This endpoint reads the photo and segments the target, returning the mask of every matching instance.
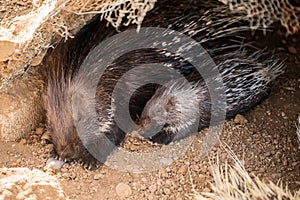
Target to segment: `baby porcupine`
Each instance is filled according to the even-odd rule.
[[[185,137],[192,131],[191,127],[199,120],[198,131],[210,125],[211,113],[210,94],[204,80],[189,83],[180,79],[177,81],[172,81],[159,88],[145,106],[141,116],[141,125],[146,132],[152,131],[151,140],[157,143],[167,144],[172,141]],[[283,64],[273,59],[265,60],[259,57],[263,55],[260,51],[250,56],[237,50],[237,52],[230,53],[219,58],[215,58],[218,62],[217,67],[222,78],[225,92],[226,102],[225,108],[226,112],[226,118],[233,118],[236,114],[243,113],[259,103],[268,96],[270,88],[274,79],[283,73]],[[158,127],[161,127],[161,130],[157,131]],[[154,134],[153,130],[158,132]]]
[[[104,130],[104,134],[96,136],[87,134],[79,138],[75,125],[78,121],[84,125],[88,131],[90,126],[89,121],[81,121],[80,116],[73,120],[72,99],[74,92],[84,93],[86,88],[80,86],[75,80],[78,76],[77,72],[84,59],[93,48],[99,43],[110,36],[117,33],[112,27],[106,27],[106,22],[100,22],[98,17],[81,30],[73,39],[69,39],[66,43],[62,42],[53,49],[45,59],[44,62],[48,69],[48,78],[47,91],[45,97],[45,106],[47,113],[47,125],[54,147],[53,152],[53,156],[66,161],[80,160],[86,168],[92,169],[99,164],[98,160],[87,150],[87,147],[95,146],[104,156],[113,150],[113,146],[110,145],[102,138],[107,137],[114,144],[118,145],[124,139],[125,133],[116,125],[111,105],[112,97],[112,93],[118,80],[123,74],[136,66],[147,63],[158,63],[162,62],[170,64],[169,68],[173,68],[188,78],[192,67],[184,62],[179,58],[167,56],[165,51],[161,50],[143,50],[132,52],[121,57],[109,66],[107,66],[104,76],[100,79],[96,94],[96,104],[91,104],[89,100],[78,97],[78,105],[89,107],[93,107],[97,112],[100,129]],[[255,59],[245,55],[241,57],[228,53],[234,50],[239,51],[240,47],[245,39],[243,31],[249,31],[249,26],[243,23],[243,16],[236,14],[231,14],[225,5],[213,0],[208,2],[179,0],[175,2],[162,0],[158,2],[155,9],[148,14],[142,25],[145,27],[162,27],[176,30],[191,37],[202,45],[209,53],[214,60],[225,72],[228,65],[253,65],[256,60],[259,64],[259,59]],[[131,113],[133,118],[140,115],[144,106],[154,93],[156,86],[152,86],[139,91],[138,97],[133,97],[130,106]],[[147,79],[147,74],[141,74],[140,79]],[[125,27],[121,27],[120,30],[125,29]]]

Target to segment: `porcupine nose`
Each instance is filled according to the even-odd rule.
[[[158,127],[160,126],[154,121],[156,120],[151,120],[151,118],[147,116],[148,117],[145,117],[141,118],[141,126],[138,131],[139,135],[143,137],[147,137],[146,138],[150,137],[154,135],[161,130],[162,127]]]

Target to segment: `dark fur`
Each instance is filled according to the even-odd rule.
[[[44,58],[43,63],[46,68],[48,81],[44,102],[47,113],[47,127],[54,145],[53,156],[66,161],[81,159],[83,163],[87,164],[87,167],[94,166],[97,162],[86,150],[77,134],[77,133],[73,120],[73,115],[71,105],[71,96],[73,88],[74,88],[73,81],[78,69],[86,56],[93,47],[97,45],[96,41],[100,41],[112,34],[116,34],[114,28],[104,28],[106,25],[97,18],[87,25],[72,39],[67,40],[66,42],[62,41],[55,45],[54,49],[50,49],[46,57]]]
[[[87,168],[92,168],[98,164],[97,160],[88,152],[84,146],[97,146],[97,151],[109,152],[113,149],[105,143],[99,138],[87,135],[84,142],[79,138],[74,124],[71,103],[72,93],[74,89],[74,78],[83,60],[87,55],[99,42],[117,32],[111,27],[107,27],[105,22],[101,22],[97,18],[87,25],[76,35],[74,39],[70,39],[66,42],[61,42],[51,49],[43,62],[48,71],[48,84],[45,99],[45,107],[47,111],[47,126],[54,145],[54,156],[67,161],[74,160],[81,160]],[[214,57],[222,55],[224,51],[228,51],[239,48],[243,40],[242,35],[242,31],[248,29],[246,24],[244,27],[238,16],[231,15],[227,8],[216,1],[205,2],[180,0],[175,3],[161,0],[154,10],[149,13],[142,26],[164,27],[180,31],[190,36],[200,42],[203,46],[209,50],[210,54]],[[158,51],[154,49],[146,49],[129,53],[117,59],[112,65],[108,67],[106,73],[99,82],[96,98],[96,103],[95,107],[99,117],[99,122],[100,126],[113,119],[108,116],[107,109],[110,109],[111,93],[118,79],[126,72],[134,67],[144,63],[171,63],[172,67],[176,69],[190,80],[201,78],[190,64],[177,57],[170,58],[165,56],[163,51]],[[151,97],[158,86],[150,84],[139,89],[131,100],[130,109],[132,118],[136,119],[141,113],[145,104]],[[105,134],[114,144],[118,144],[123,140],[125,133],[118,128],[113,121],[109,131]],[[80,99],[83,106],[90,103]],[[231,36],[237,33],[240,33],[239,37]],[[120,30],[127,29],[121,26]],[[147,78],[143,73],[141,77]],[[84,91],[85,88],[79,88]]]

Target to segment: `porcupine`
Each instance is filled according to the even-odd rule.
[[[75,89],[84,91],[86,88],[80,88],[74,80],[78,70],[85,57],[91,49],[96,46],[99,42],[117,32],[111,27],[105,27],[106,24],[96,19],[88,25],[73,38],[65,43],[61,43],[45,58],[45,62],[49,69],[47,91],[45,98],[45,107],[47,111],[47,126],[54,145],[53,156],[66,161],[77,160],[81,160],[86,168],[94,168],[99,162],[88,151],[85,146],[99,145],[104,156],[108,153],[113,150],[113,147],[102,141],[103,137],[108,137],[114,144],[118,144],[124,139],[125,133],[117,127],[111,112],[111,93],[118,79],[126,72],[134,67],[144,63],[153,63],[162,62],[171,64],[171,67],[188,77],[193,72],[193,68],[187,63],[176,57],[170,58],[163,50],[147,49],[137,51],[120,57],[114,63],[107,67],[105,75],[100,79],[96,96],[96,108],[99,118],[99,125],[105,134],[98,137],[86,135],[83,142],[79,137],[76,130],[72,113],[71,99]],[[148,16],[143,22],[143,26],[162,27],[173,29],[188,35],[197,41],[208,50],[210,54],[218,65],[226,64],[227,57],[233,55],[228,53],[230,50],[239,49],[244,39],[241,35],[237,34],[248,30],[248,25],[243,23],[243,17],[236,14],[230,14],[226,7],[218,2],[213,1],[207,2],[196,1],[188,2],[181,0],[174,5],[161,0],[154,10],[150,12]],[[156,86],[148,86],[139,91],[139,96],[132,98],[131,104],[132,116],[136,116],[141,112],[143,107],[153,94]],[[87,99],[78,99],[82,106],[93,106]],[[87,128],[89,127],[88,122],[84,122]]]
[[[167,144],[172,141],[185,137],[189,133],[189,129],[195,122],[199,115],[199,120],[198,131],[210,125],[210,117],[211,109],[209,92],[203,80],[191,84],[186,81],[179,80],[177,81],[171,81],[164,86],[159,88],[145,106],[141,116],[141,124],[144,131],[152,131],[150,129],[157,130],[159,126],[163,128],[149,138],[154,142]],[[226,119],[232,118],[236,115],[247,111],[258,104],[268,96],[272,83],[283,71],[283,64],[272,60],[264,60],[258,56],[262,52],[257,52],[253,55],[241,54],[237,57],[236,52],[231,55],[227,54],[225,60],[216,66],[218,69],[223,80],[226,100]],[[219,58],[217,57],[214,59],[224,59],[224,55]]]

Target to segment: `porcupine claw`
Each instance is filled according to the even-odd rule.
[[[101,163],[96,159],[90,155],[89,156],[81,159],[81,163],[84,169],[93,170],[98,169],[101,165]]]
[[[90,163],[85,163],[83,164],[83,168],[89,170],[94,170],[99,168],[101,166],[99,165],[98,165],[92,162],[88,162]]]
[[[54,148],[50,151],[50,153],[51,157],[57,160],[59,160],[59,157]]]

